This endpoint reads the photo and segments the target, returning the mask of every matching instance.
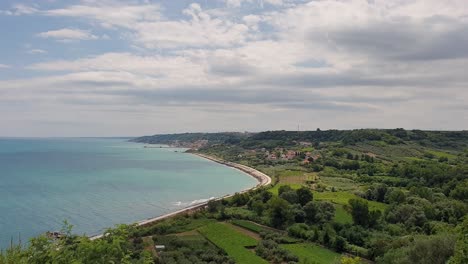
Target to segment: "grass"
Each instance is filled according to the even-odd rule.
[[[199,229],[199,232],[214,244],[218,247],[222,249],[231,257],[238,263],[252,264],[259,263],[268,263],[267,261],[254,254],[245,247],[253,247],[257,245],[257,241],[250,237],[235,230],[228,225],[224,223],[213,223],[215,224],[210,224]]]
[[[338,190],[349,191],[357,190],[360,186],[351,179],[346,178],[342,177],[335,177],[323,176],[321,177],[320,178],[320,182],[330,187],[333,187]]]
[[[426,150],[425,152],[433,154],[434,156],[438,158],[442,157],[446,157],[450,159],[455,159],[457,156],[453,154],[441,151],[435,150]]]
[[[343,205],[347,205],[349,200],[352,199],[362,199],[354,194],[347,192],[314,192],[314,199],[318,200],[322,200],[329,201],[336,204]],[[386,204],[373,201],[368,201],[370,211],[371,210],[381,210],[382,212],[386,209],[387,205]]]
[[[268,190],[269,191],[275,195],[278,195],[278,191],[280,187],[284,185],[288,185],[293,189],[295,190],[301,188],[302,185],[300,184],[284,184],[278,183],[280,184],[277,184]]]
[[[180,233],[190,231],[206,225],[217,221],[213,219],[204,218],[200,218],[196,219],[189,217],[179,216],[181,217],[170,218],[166,220],[153,224],[147,227],[141,227],[140,234],[141,236],[145,236],[157,234],[169,234]]]
[[[256,217],[256,214],[252,211],[249,210],[245,208],[237,207],[227,207],[225,210],[225,214],[230,217],[232,218],[249,219]]]
[[[272,228],[267,227],[256,224],[250,221],[242,220],[232,220],[231,222],[232,224],[248,230],[257,233],[263,232],[261,231],[274,232],[279,234],[282,236],[282,243],[296,243],[301,240],[281,234],[278,230],[275,230]]]
[[[191,248],[197,249],[197,248],[201,249],[206,248],[206,245],[204,243],[208,240],[198,233],[195,234],[191,235],[189,235],[177,236],[178,240],[188,245],[190,245]]]
[[[352,223],[352,216],[344,209],[343,205],[341,205],[335,204],[335,213],[334,220],[339,223],[344,224],[348,223]]]
[[[284,170],[279,172],[278,171],[278,176],[281,177],[288,177],[301,176],[305,173],[303,171],[291,170]]]
[[[314,148],[312,147],[305,147],[300,150],[302,152],[310,152],[314,151]]]
[[[299,257],[299,263],[317,263],[322,264],[334,263],[338,261],[341,257],[341,255],[337,253],[322,247],[318,246],[314,244],[308,244],[303,243],[301,244],[293,244],[281,245],[281,247],[289,251]]]
[[[308,181],[312,181],[316,180],[316,174],[314,173],[306,173],[302,172],[301,174],[297,175],[280,176],[279,179],[279,183],[282,184],[304,184],[308,182]]]
[[[421,161],[424,161],[424,159],[416,157],[404,157],[404,160],[411,161],[419,161],[417,162]]]
[[[239,226],[248,230],[252,231],[256,233],[259,233],[265,230],[265,228],[259,225],[253,223],[249,221],[243,220],[232,220],[232,224]]]

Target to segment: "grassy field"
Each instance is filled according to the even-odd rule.
[[[279,177],[287,177],[302,176],[304,173],[304,171],[290,170],[282,170],[284,171],[279,171],[278,174]]]
[[[278,190],[280,187],[280,186],[284,185],[288,185],[293,189],[297,189],[301,188],[302,185],[300,184],[284,184],[278,183],[280,184],[277,184],[270,189],[268,190],[275,195],[278,195]]]
[[[254,239],[235,230],[228,225],[224,223],[213,223],[199,229],[199,232],[214,244],[223,250],[238,263],[252,264],[259,263],[268,263],[267,261],[261,258],[253,253],[245,247],[253,247],[257,245],[257,241]]]
[[[249,221],[243,220],[232,220],[232,224],[239,226],[254,232],[259,233],[264,230],[267,229],[259,225],[253,223]]]
[[[446,157],[450,159],[455,159],[457,156],[453,154],[442,151],[435,150],[431,149],[432,150],[426,150],[427,153],[431,153],[432,154],[436,157],[438,158],[442,157]]]
[[[315,179],[315,175],[311,173],[305,173],[303,174],[298,176],[294,176],[280,177],[279,179],[279,183],[282,184],[305,184],[309,181],[314,181]]]
[[[352,199],[362,199],[354,194],[347,192],[314,192],[314,199],[319,200],[326,200],[336,204],[343,205],[347,205],[349,200]],[[387,206],[386,204],[373,201],[368,201],[370,211],[371,210],[380,210],[383,212]]]
[[[330,187],[334,187],[336,190],[345,191],[351,191],[358,190],[360,186],[351,179],[340,177],[335,177],[323,176],[321,177],[320,178],[320,182]]]
[[[289,244],[287,245],[281,245],[281,247],[289,251],[299,257],[300,263],[313,263],[324,264],[335,263],[340,259],[341,255],[337,253],[322,247],[318,246],[314,244]]]
[[[348,223],[352,223],[352,217],[343,207],[343,205],[341,205],[335,204],[335,213],[334,220],[339,223],[344,224]]]

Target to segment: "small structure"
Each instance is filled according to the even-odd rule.
[[[58,231],[51,231],[53,232],[47,231],[46,234],[47,237],[51,239],[59,239],[66,236],[62,233]]]
[[[288,150],[285,156],[286,159],[289,160],[294,159],[298,154],[297,152],[292,150]]]
[[[165,250],[165,245],[155,245],[156,252],[157,251],[161,251]]]
[[[275,153],[270,153],[272,154],[268,154],[267,159],[270,160],[277,160],[277,157]]]

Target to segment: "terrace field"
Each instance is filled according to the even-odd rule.
[[[199,229],[200,233],[215,245],[223,250],[238,263],[255,264],[268,263],[267,261],[261,258],[247,248],[248,247],[254,247],[258,244],[256,240],[236,230],[225,223],[213,223],[215,224],[210,224]]]
[[[301,244],[293,244],[281,245],[281,247],[289,251],[299,257],[299,263],[316,263],[320,264],[331,263],[335,263],[340,260],[341,255],[328,249],[322,247],[314,244],[308,243],[303,243]]]

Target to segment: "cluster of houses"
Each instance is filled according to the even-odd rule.
[[[320,157],[320,154],[316,152],[303,152],[295,150],[290,150],[278,147],[272,150],[268,150],[264,148],[253,150],[249,150],[245,153],[239,155],[239,157],[252,155],[263,154],[266,160],[275,161],[289,161],[293,160],[300,159],[302,164],[308,164],[316,160]]]
[[[317,153],[307,152],[302,152],[294,150],[285,150],[281,148],[275,148],[273,152],[267,151],[266,150],[265,155],[267,160],[276,161],[287,161],[297,159],[299,156],[302,160],[302,164],[308,164],[314,161],[320,157],[321,156]]]

